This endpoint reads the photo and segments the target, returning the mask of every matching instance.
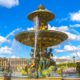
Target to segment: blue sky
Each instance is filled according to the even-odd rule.
[[[49,22],[49,30],[57,30],[65,32],[69,36],[68,40],[59,45],[55,47],[53,53],[56,59],[57,58],[70,58],[74,55],[77,57],[75,58],[79,58],[80,54],[80,4],[80,0],[0,0],[0,57],[21,57],[30,58],[30,49],[32,48],[21,44],[17,42],[15,42],[14,37],[16,34],[22,31],[32,29],[34,25],[29,19],[28,21],[27,15],[31,12],[37,9],[37,8],[40,4],[44,5],[46,9],[50,10],[54,15],[55,13],[55,19]]]

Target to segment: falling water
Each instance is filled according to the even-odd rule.
[[[34,49],[34,59],[36,55],[37,42],[38,34],[38,32],[39,20],[37,16],[34,18],[35,26],[35,36]]]
[[[23,46],[25,46],[20,43],[15,39],[14,38],[12,45],[12,47],[14,55],[11,56],[14,57],[19,58],[18,52],[19,54],[21,51],[22,48],[23,50]]]

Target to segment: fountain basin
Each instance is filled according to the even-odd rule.
[[[37,46],[39,47],[43,46],[46,47],[53,46],[59,44],[64,41],[68,38],[67,34],[64,33],[59,31],[51,30],[39,30],[38,33],[37,44],[38,42]],[[34,47],[32,46],[34,46],[35,38],[35,30],[31,30],[29,31],[25,31],[20,33],[15,36],[15,39],[20,42],[26,45]]]

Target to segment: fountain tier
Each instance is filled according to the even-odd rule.
[[[40,30],[38,31],[39,35],[38,33],[37,44],[37,46],[40,47],[44,46],[45,47],[53,46],[58,44],[62,42],[68,38],[68,37],[65,33],[57,31],[51,30]],[[20,33],[15,36],[15,39],[24,44],[30,46],[34,47],[34,44],[35,40],[34,42],[35,36],[35,31],[33,30],[29,30],[31,31],[25,31]]]
[[[68,38],[67,34],[64,33],[59,31],[52,30],[48,30],[48,26],[47,22],[53,19],[54,19],[55,15],[53,14],[49,11],[44,8],[44,6],[40,5],[36,11],[34,11],[28,15],[28,18],[32,21],[34,21],[37,16],[38,20],[37,18],[38,22],[37,20],[38,23],[36,24],[37,26],[38,31],[36,32],[38,32],[37,45],[37,46],[41,48],[42,47],[44,46],[45,47],[53,46],[59,44],[64,41]],[[36,28],[35,30],[25,31],[20,33],[15,36],[15,39],[20,42],[26,45],[34,47],[35,41],[35,36]]]

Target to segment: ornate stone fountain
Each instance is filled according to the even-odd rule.
[[[55,16],[54,14],[53,14],[49,11],[44,8],[44,6],[40,5],[37,10],[29,14],[28,17],[32,22],[37,15],[38,19],[38,22],[39,20],[38,27],[38,33],[37,42],[36,46],[37,46],[36,48],[35,57],[32,57],[33,62],[32,63],[32,67],[30,68],[34,68],[35,68],[35,71],[34,70],[34,69],[33,70],[34,73],[36,70],[37,73],[38,74],[39,70],[38,72],[38,69],[41,68],[40,72],[41,74],[43,70],[47,69],[51,66],[52,66],[56,65],[54,61],[51,56],[52,55],[52,51],[50,48],[50,55],[48,54],[47,53],[46,49],[51,46],[54,46],[59,44],[67,39],[68,37],[65,33],[58,31],[52,30],[48,30],[48,22],[56,17]],[[32,30],[21,32],[15,36],[15,39],[21,43],[26,45],[29,46],[33,47],[34,49],[35,39],[35,30],[36,29]],[[51,62],[53,63],[49,65],[46,64],[50,62]],[[42,65],[43,63],[44,65]],[[37,77],[39,76],[37,75]],[[45,69],[44,67],[45,66]]]

